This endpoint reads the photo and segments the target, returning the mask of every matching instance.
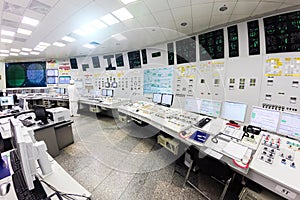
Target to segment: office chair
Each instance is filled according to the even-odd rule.
[[[187,182],[190,185],[195,189],[203,196],[207,199],[211,199],[207,195],[191,182],[189,179],[190,174],[192,169],[196,166],[205,174],[206,174],[218,182],[224,185],[223,191],[222,192],[219,198],[219,200],[223,200],[224,198],[230,183],[234,177],[235,174],[226,163],[209,156],[206,156],[202,158],[199,157],[199,150],[193,146],[189,146],[191,147],[186,151],[188,152],[191,158],[191,162],[186,175],[183,186],[185,186]]]

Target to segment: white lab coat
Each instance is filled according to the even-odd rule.
[[[74,86],[76,85],[69,85],[68,88],[69,103],[70,115],[73,116],[78,116],[78,112],[77,114],[78,108],[78,103],[80,96],[80,95],[76,87]]]

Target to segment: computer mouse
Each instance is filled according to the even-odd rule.
[[[11,184],[9,183],[4,183],[0,185],[0,196],[5,196],[7,193],[8,195],[8,193],[10,189]]]

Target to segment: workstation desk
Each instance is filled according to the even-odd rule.
[[[129,103],[129,99],[119,98],[86,98],[82,97],[79,101],[80,105],[79,109],[83,108],[85,106],[89,106],[89,110],[92,112],[99,113],[103,111],[113,110],[117,110],[119,106]]]
[[[250,161],[249,166],[245,168],[236,165],[232,158],[222,151],[224,147],[228,144],[228,140],[223,140],[220,136],[218,139],[218,143],[213,143],[209,137],[205,143],[196,142],[189,139],[185,139],[180,136],[180,132],[185,131],[190,131],[201,130],[207,132],[212,137],[221,132],[228,121],[218,118],[212,118],[210,122],[201,129],[193,126],[194,122],[190,123],[179,122],[180,120],[174,120],[169,117],[167,119],[163,117],[159,120],[157,118],[158,112],[165,113],[170,110],[174,110],[173,114],[174,116],[182,114],[193,117],[194,113],[183,111],[179,109],[170,108],[166,108],[162,106],[147,102],[136,102],[136,103],[120,106],[118,110],[119,112],[119,119],[124,122],[128,122],[132,120],[139,124],[145,123],[157,128],[188,146],[193,145],[205,154],[227,163],[234,171],[254,181],[273,192],[287,199],[300,200],[300,182],[298,181],[300,178],[300,154],[299,150],[300,144],[298,141],[275,135],[283,142],[280,148],[275,150],[277,153],[274,160],[274,164],[265,162],[261,160],[260,156],[262,149],[265,149],[264,143],[266,135],[270,135],[271,137],[275,137],[274,134],[262,131],[259,136],[255,136],[256,145],[242,140],[237,143],[247,146],[252,150],[252,155]],[[293,161],[287,164],[283,164],[279,155],[283,151],[284,153],[290,148],[291,144],[298,148],[293,155]],[[197,121],[207,116],[198,115]],[[169,123],[173,121],[173,125]]]

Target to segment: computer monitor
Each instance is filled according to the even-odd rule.
[[[34,131],[26,128],[25,128],[19,120],[14,118],[10,118],[10,124],[12,136],[12,146],[16,151],[16,155],[21,163],[21,169],[27,186],[29,190],[34,189],[34,185],[33,181],[35,180],[35,176],[37,173],[36,168],[37,170],[36,161],[40,165],[41,170],[44,175],[48,174],[52,171],[51,164],[48,158],[47,152],[47,148],[44,141],[37,142],[34,137]]]
[[[102,89],[102,96],[107,96],[107,89]]]
[[[300,141],[300,115],[298,114],[283,112],[281,116],[281,121],[280,119],[278,131],[279,133],[284,135],[295,139],[299,141]]]
[[[45,107],[44,106],[36,105],[34,108],[34,112],[36,116],[36,120],[39,121],[37,120],[41,120],[42,124],[46,124],[48,123],[47,116],[47,112]]]
[[[111,86],[113,87],[111,88],[117,88],[117,82],[112,82]]]
[[[280,116],[280,112],[278,111],[265,109],[260,107],[253,107],[252,110],[251,115],[251,119],[250,124],[272,132],[276,132]]]
[[[245,118],[246,111],[247,109],[247,105],[243,103],[236,102],[232,102],[224,101],[222,107],[221,118],[228,120],[231,120],[240,122],[244,122]]]
[[[221,111],[221,107],[222,103],[219,101],[204,99],[201,100],[200,110],[200,114],[201,114],[213,117],[219,117]]]
[[[162,105],[170,107],[172,105],[173,101],[173,94],[162,94],[162,98],[161,103]]]
[[[109,97],[113,97],[113,90],[111,89],[107,89],[107,96]]]
[[[185,100],[185,104],[184,108],[187,112],[188,111],[196,113],[200,113],[201,111],[201,99],[187,97]]]
[[[14,104],[14,100],[13,96],[4,96],[0,97],[0,105],[3,106],[13,106]]]
[[[153,93],[152,103],[153,102],[154,103],[161,104],[162,98],[162,94],[158,93]]]

